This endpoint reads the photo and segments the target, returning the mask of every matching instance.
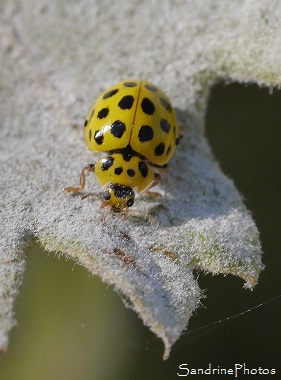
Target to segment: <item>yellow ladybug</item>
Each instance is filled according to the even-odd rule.
[[[158,195],[148,190],[157,185],[162,178],[158,172],[167,167],[167,163],[173,154],[180,138],[174,110],[168,97],[157,87],[149,82],[142,80],[126,80],[113,85],[101,95],[90,110],[84,123],[86,143],[91,151],[107,152],[108,156],[99,160],[93,164],[86,165],[82,170],[80,177],[80,187],[65,187],[63,191],[76,193],[82,191],[85,185],[85,171],[94,172],[97,179],[104,188],[104,192],[102,197],[94,193],[84,195],[83,199],[89,196],[95,196],[103,200],[102,206],[110,205],[113,212],[121,212],[125,211],[134,204],[135,190],[139,193],[144,191],[153,196]]]

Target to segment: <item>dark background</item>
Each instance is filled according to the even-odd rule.
[[[235,363],[245,363],[247,368],[274,368],[281,373],[281,317],[281,298],[271,299],[281,294],[280,268],[281,220],[281,91],[259,88],[255,85],[224,84],[220,83],[212,88],[206,119],[206,134],[215,155],[225,173],[233,179],[251,212],[259,230],[264,253],[263,260],[266,267],[261,274],[259,283],[253,291],[243,289],[243,280],[230,276],[211,276],[198,272],[200,288],[206,289],[206,298],[202,300],[203,307],[199,308],[191,319],[188,330],[175,345],[168,361],[162,362],[163,344],[142,323],[133,311],[125,308],[119,296],[97,278],[89,275],[86,270],[73,263],[46,253],[36,244],[27,250],[28,265],[24,283],[16,305],[18,326],[12,330],[9,350],[0,363],[0,380],[58,380],[93,380],[129,380],[176,379],[179,363],[188,363],[190,368],[206,368],[211,361],[213,367],[232,368]],[[221,376],[216,378],[233,378]]]

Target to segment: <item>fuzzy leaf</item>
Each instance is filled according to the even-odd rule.
[[[60,252],[72,258],[121,292],[149,328],[162,339],[165,345],[164,359],[168,357],[173,344],[187,326],[189,318],[200,302],[201,292],[191,270],[196,267],[213,273],[234,274],[244,279],[247,287],[254,287],[262,268],[260,243],[255,225],[232,182],[224,176],[215,162],[203,135],[205,114],[210,86],[220,79],[254,82],[266,86],[280,85],[280,26],[281,4],[267,0],[252,2],[227,2],[215,1],[179,2],[161,1],[161,14],[158,1],[148,2],[135,0],[128,2],[96,1],[73,2],[17,1],[3,1],[1,5],[0,27],[1,37],[1,102],[0,159],[1,163],[0,202],[1,209],[0,240],[0,345],[2,352],[7,348],[9,331],[14,324],[13,304],[23,277],[25,262],[23,252],[29,240],[34,237],[49,251]],[[159,187],[162,197],[153,199],[143,196],[137,199],[134,209],[148,212],[158,221],[158,225],[149,222],[143,217],[133,212],[123,219],[101,208],[97,200],[82,200],[62,192],[61,187],[78,184],[80,169],[87,164],[96,160],[98,156],[86,150],[81,130],[74,125],[82,122],[91,104],[100,92],[116,81],[131,77],[142,77],[160,85],[172,100],[184,125],[182,142],[172,160],[168,173]],[[87,179],[87,191],[100,191],[96,183],[90,175]]]

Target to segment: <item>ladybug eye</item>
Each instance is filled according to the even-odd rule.
[[[129,207],[133,206],[134,202],[134,198],[132,196],[127,202],[127,206]]]
[[[105,200],[109,200],[111,197],[110,193],[108,192],[110,191],[105,191],[103,195],[104,199]]]

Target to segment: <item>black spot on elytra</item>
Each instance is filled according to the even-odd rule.
[[[92,138],[92,130],[90,129],[88,133],[89,139],[90,142]]]
[[[100,145],[103,143],[104,138],[103,133],[99,130],[98,129],[95,133],[94,138],[97,144]]]
[[[131,169],[129,169],[128,168],[127,173],[129,177],[134,177],[135,175],[135,170]]]
[[[84,126],[85,128],[88,124],[88,120],[86,119],[84,123]]]
[[[172,107],[170,103],[165,99],[160,97],[159,99],[164,108],[169,112],[173,111],[172,110]]]
[[[97,117],[98,119],[102,119],[106,117],[107,117],[107,116],[109,112],[109,108],[107,106],[106,108],[102,108],[98,113]]]
[[[120,153],[122,154],[123,158],[126,162],[129,162],[131,158],[135,154],[130,145],[128,145],[123,149],[122,149]]]
[[[133,87],[137,86],[137,83],[132,81],[128,81],[130,82],[124,82],[123,85],[127,87]]]
[[[139,169],[141,173],[144,178],[147,177],[148,172],[148,168],[147,164],[143,161],[139,161],[138,166]]]
[[[175,141],[175,144],[178,145],[179,143],[179,137],[177,137]]]
[[[116,94],[119,90],[120,89],[114,89],[109,91],[103,95],[103,99],[106,99],[111,97]]]
[[[138,135],[139,140],[140,142],[144,142],[151,141],[153,139],[154,133],[152,127],[148,125],[143,125],[140,129]]]
[[[130,95],[126,95],[128,96],[124,96],[119,102],[118,105],[122,110],[131,109],[134,101],[134,97]]]
[[[171,145],[170,145],[167,150],[166,155],[167,157],[170,152],[171,150]]]
[[[119,138],[121,138],[126,129],[126,127],[124,123],[118,120],[117,120],[113,122],[111,126],[111,134],[116,137]]]
[[[161,119],[160,124],[161,129],[165,132],[168,133],[170,130],[170,125],[167,120],[163,119]]]
[[[141,101],[141,106],[144,113],[148,115],[152,115],[153,114],[155,110],[155,106],[153,102],[149,99],[147,98],[143,98],[142,103]]]
[[[109,157],[104,158],[102,161],[101,169],[103,170],[107,170],[113,165],[114,159],[112,156],[107,156]]]
[[[156,156],[161,156],[164,152],[165,148],[165,145],[162,141],[155,149],[154,151]]]

